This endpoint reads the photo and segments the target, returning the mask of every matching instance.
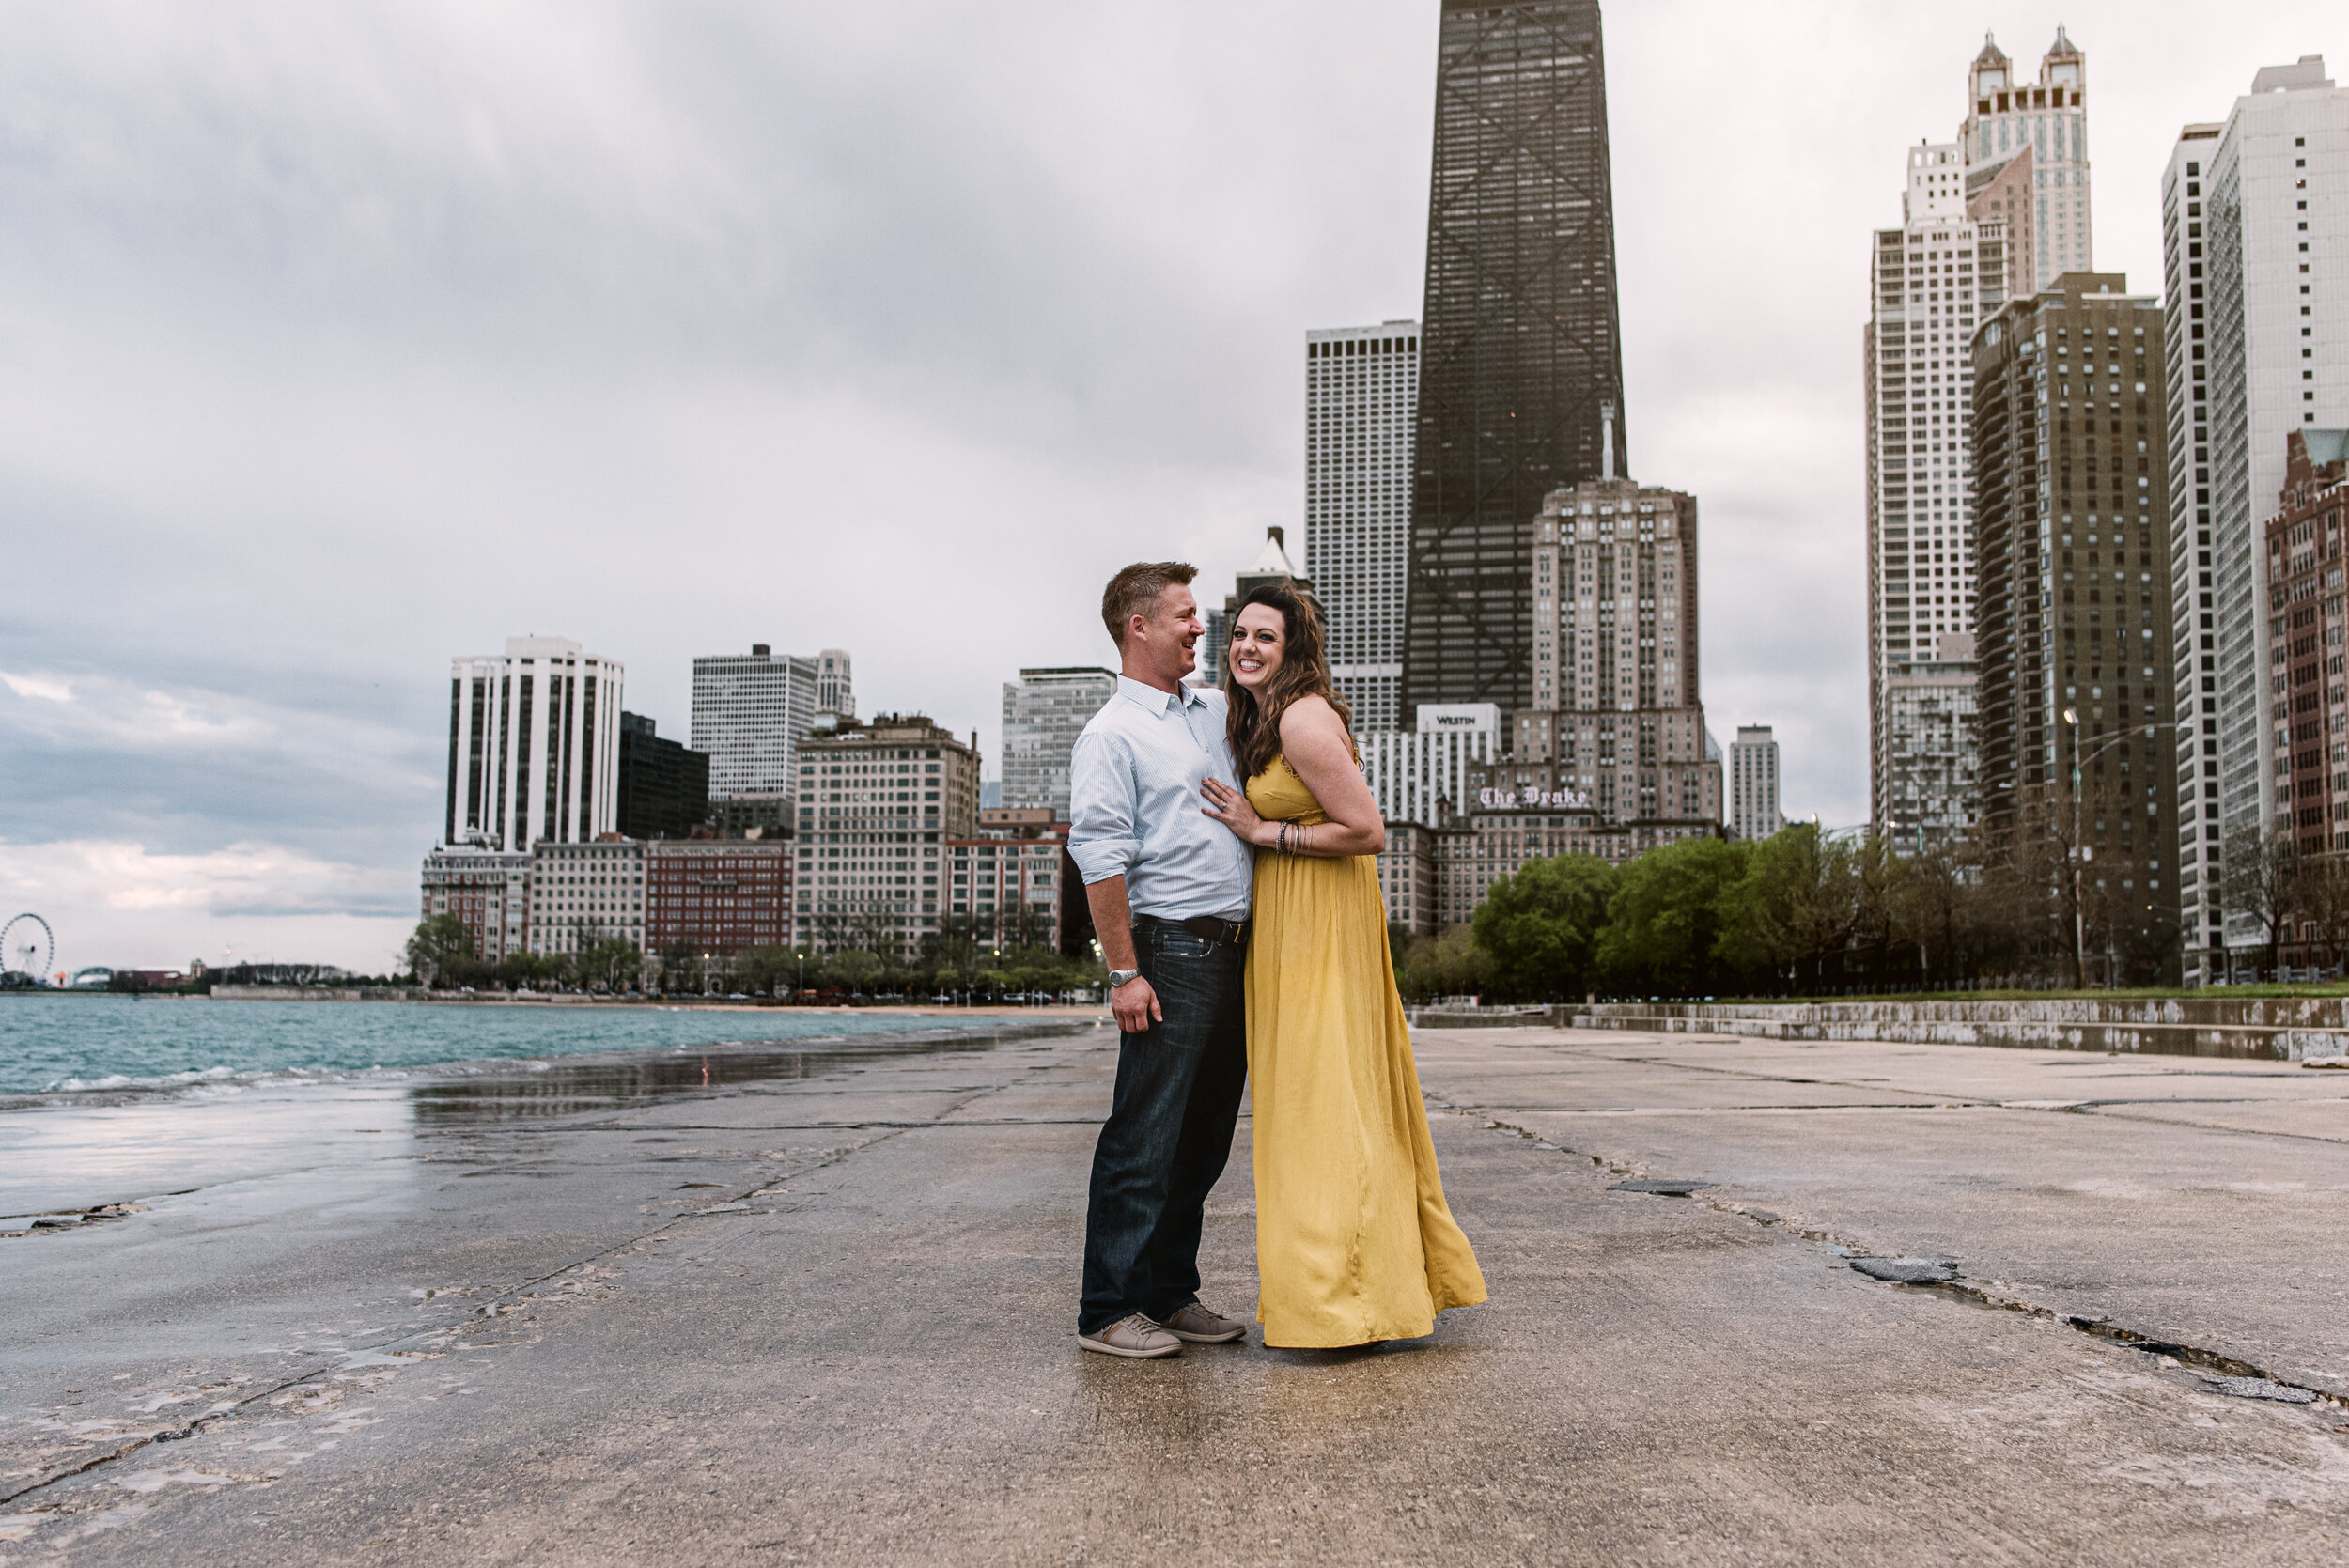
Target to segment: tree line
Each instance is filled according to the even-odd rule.
[[[2076,985],[2081,949],[2090,955],[2089,980],[2119,985],[2159,984],[2176,974],[2178,931],[2156,901],[2118,886],[2119,877],[2073,877],[2068,846],[2046,831],[2013,835],[1995,855],[1979,839],[1903,854],[1883,834],[1841,834],[1802,823],[1764,840],[1689,839],[1659,846],[1625,864],[1574,853],[1536,861],[1493,884],[1470,924],[1432,938],[1393,933],[1397,983],[1413,1001],[1450,995],[1545,1001],[1597,998],[1786,995],[1943,988],[2044,988]]]

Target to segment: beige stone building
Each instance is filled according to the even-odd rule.
[[[1719,821],[1699,819],[1610,823],[1591,808],[1563,806],[1566,792],[1552,787],[1480,787],[1472,810],[1433,836],[1437,927],[1470,922],[1496,881],[1521,871],[1530,862],[1563,855],[1590,855],[1621,866],[1662,845],[1686,839],[1720,836]]]
[[[1697,504],[1693,495],[1605,475],[1549,494],[1536,521],[1532,567],[1533,706],[1510,714],[1496,744],[1453,758],[1457,780],[1412,798],[1422,811],[1401,817],[1388,803],[1392,768],[1368,767],[1389,817],[1389,849],[1378,859],[1390,922],[1423,935],[1470,921],[1494,882],[1538,858],[1587,853],[1622,864],[1660,845],[1723,832],[1723,759],[1706,733],[1700,686]],[[1470,721],[1470,707],[1435,711]]]
[[[1386,846],[1376,859],[1390,924],[1404,927],[1416,936],[1433,936],[1442,926],[1440,885],[1437,873],[1437,849],[1444,830],[1407,821],[1388,822]]]
[[[607,833],[584,844],[540,842],[530,855],[528,950],[538,955],[576,954],[608,941],[621,940],[644,950],[646,927],[645,908],[646,845]]]
[[[923,715],[880,715],[865,722],[844,719],[837,730],[811,735],[801,744],[794,933],[816,953],[855,948],[910,955],[940,924],[945,846],[976,836],[980,762],[975,734],[967,744]]]
[[[1716,831],[1722,818],[1721,766],[1706,737],[1699,680],[1697,503],[1692,495],[1609,476],[1551,492],[1536,523],[1533,566],[1533,707],[1517,714],[1509,754],[1484,787],[1554,796],[1560,809],[1588,809],[1601,826],[1630,829],[1635,843],[1664,842],[1694,825]]]

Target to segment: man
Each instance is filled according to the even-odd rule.
[[[1102,617],[1121,654],[1119,691],[1089,723],[1073,749],[1070,851],[1084,880],[1122,1035],[1112,1107],[1096,1149],[1088,1210],[1079,1343],[1086,1351],[1146,1359],[1178,1354],[1184,1343],[1237,1341],[1247,1329],[1199,1304],[1197,1259],[1205,1201],[1227,1161],[1246,1075],[1243,951],[1252,870],[1249,848],[1203,811],[1203,784],[1210,775],[1237,786],[1226,737],[1224,695],[1184,685],[1202,632],[1188,564],[1138,562],[1115,574],[1103,594]]]

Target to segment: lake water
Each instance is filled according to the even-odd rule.
[[[283,1002],[0,994],[0,1094],[244,1079],[257,1077],[425,1066],[456,1061],[547,1058],[588,1053],[667,1050],[722,1044],[906,1032],[911,1030],[1001,1028],[1000,1015],[924,1017],[786,1009],[726,1011],[635,1005],[444,1005],[352,1002]]]

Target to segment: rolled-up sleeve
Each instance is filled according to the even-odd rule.
[[[1087,885],[1128,874],[1141,859],[1142,844],[1134,771],[1130,759],[1111,735],[1096,732],[1081,736],[1071,754],[1071,806],[1069,852]]]

